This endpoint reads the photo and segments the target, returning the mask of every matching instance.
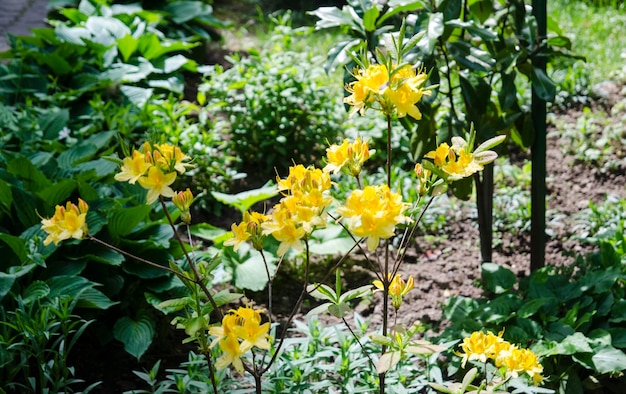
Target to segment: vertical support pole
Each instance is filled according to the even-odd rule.
[[[546,223],[546,102],[536,95],[533,90],[531,108],[535,136],[531,151],[532,168],[531,185],[531,272],[545,266],[545,253],[546,237],[545,233]],[[546,0],[532,0],[533,14],[536,18],[538,30],[537,35],[539,42],[545,39],[547,32],[547,9]],[[533,59],[533,67],[541,68],[545,73],[546,67],[545,58],[538,56]]]

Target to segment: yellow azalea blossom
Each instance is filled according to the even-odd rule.
[[[86,217],[88,210],[88,206],[85,201],[79,198],[78,205],[67,202],[65,207],[61,205],[55,206],[55,213],[53,217],[48,219],[41,219],[42,229],[49,234],[43,242],[46,246],[53,242],[56,246],[62,241],[70,238],[81,239],[88,233],[88,228],[86,224]]]
[[[131,184],[133,184],[142,176],[147,172],[151,165],[145,154],[137,150],[134,150],[131,157],[124,158],[122,164],[121,172],[114,176],[115,179],[122,182],[127,181]]]
[[[216,369],[220,370],[226,368],[232,364],[239,373],[243,375],[244,369],[241,357],[247,352],[242,349],[241,345],[236,336],[232,335],[229,335],[219,341],[220,348],[223,353],[217,360],[215,364]]]
[[[497,344],[503,341],[501,337],[502,333],[497,336],[490,332],[486,334],[480,331],[471,333],[470,337],[464,338],[463,343],[460,345],[463,351],[462,355],[462,367],[464,368],[467,361],[477,360],[484,363],[489,359],[495,359],[496,356]]]
[[[215,337],[210,346],[212,349],[217,343],[224,354],[216,361],[216,369],[222,369],[227,367],[232,364],[238,372],[243,373],[243,363],[241,359],[243,355],[254,347],[264,350],[270,350],[269,323],[261,324],[261,320],[260,310],[256,310],[250,307],[240,307],[236,310],[232,310],[222,318],[222,326],[216,327],[211,327],[208,332]]]
[[[456,180],[470,176],[483,169],[483,165],[474,159],[474,156],[470,153],[466,151],[465,147],[462,147],[454,145],[451,147],[445,142],[438,146],[436,150],[428,152],[424,157],[433,159],[435,165],[448,174],[450,180]]]
[[[419,120],[422,116],[416,105],[424,95],[430,95],[431,91],[422,87],[428,78],[425,73],[416,71],[413,67],[407,64],[395,69],[389,70],[386,65],[373,64],[364,69],[357,69],[353,74],[356,80],[345,86],[350,95],[344,99],[345,103],[352,106],[350,116],[358,112],[363,115],[368,108],[380,110],[389,115],[395,112],[398,117],[403,117],[407,115]]]
[[[340,146],[335,144],[326,149],[327,155],[326,154],[327,163],[323,170],[325,172],[329,172],[335,175],[343,170],[343,171],[352,176],[357,176],[360,174],[363,163],[368,160],[373,151],[368,148],[368,141],[363,141],[359,138],[356,138],[354,142],[350,143],[346,138]]]
[[[246,242],[250,238],[250,234],[248,231],[248,223],[243,221],[238,224],[232,224],[231,229],[233,237],[228,239],[224,242],[224,246],[233,246],[234,251],[237,252],[242,243]]]
[[[154,153],[159,153],[155,158],[155,163],[163,168],[167,172],[175,170],[180,174],[185,173],[187,167],[191,167],[192,165],[184,162],[190,158],[183,153],[179,147],[168,144],[154,144]]]
[[[365,110],[386,90],[389,80],[389,74],[386,66],[379,64],[373,64],[364,69],[357,69],[354,74],[356,80],[347,85],[346,89],[351,95],[343,99],[345,103],[351,105],[350,116],[358,112],[364,116]]]
[[[543,379],[542,375],[543,371],[543,367],[538,361],[537,355],[527,349],[519,349],[515,348],[506,355],[506,357],[503,357],[501,362],[504,367],[506,367],[507,373],[515,378],[519,376],[519,373],[525,372],[527,374],[532,378],[535,385],[538,385]]]
[[[174,192],[170,185],[176,180],[176,172],[164,173],[159,167],[153,166],[148,171],[147,175],[139,178],[138,181],[142,187],[148,190],[147,198],[146,200],[147,204],[151,204],[157,200],[159,196],[168,197],[174,197]]]
[[[233,246],[234,250],[237,251],[243,242],[251,241],[255,249],[260,250],[263,248],[263,240],[264,236],[262,232],[261,224],[271,219],[269,216],[256,212],[245,212],[243,220],[238,224],[232,224],[231,229],[234,236],[224,242],[224,246]]]
[[[277,253],[280,257],[286,254],[288,250],[292,248],[297,251],[302,251],[303,249],[302,239],[306,234],[306,230],[288,215],[285,215],[286,208],[281,208],[279,204],[274,209],[271,220],[262,224],[263,232],[266,235],[271,234],[276,240],[280,242]]]
[[[411,221],[407,216],[403,215],[403,211],[407,208],[407,204],[402,203],[401,196],[391,191],[387,185],[381,185],[379,186],[367,186],[362,190],[355,190],[350,194],[346,200],[345,206],[337,208],[337,211],[342,217],[348,219],[348,227],[356,236],[367,238],[366,242],[369,250],[374,250],[379,244],[380,239],[388,239],[394,235],[395,227],[399,224]]]
[[[389,88],[385,93],[386,98],[395,106],[398,118],[408,115],[417,120],[421,119],[422,115],[416,105],[424,95],[430,95],[432,91],[421,88],[427,78],[427,74],[420,72],[418,73],[414,68],[409,65],[405,65],[393,73],[392,79]]]
[[[403,298],[410,290],[414,288],[414,279],[412,275],[410,275],[408,281],[406,282],[402,279],[400,274],[396,274],[390,282],[388,292],[389,295],[392,299],[392,304],[396,310],[400,308]],[[384,286],[381,280],[373,280],[373,285],[378,289],[374,291],[384,290]],[[387,276],[390,277],[390,274]]]

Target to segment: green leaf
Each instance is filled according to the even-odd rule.
[[[600,373],[614,373],[626,370],[626,354],[622,351],[609,346],[601,349],[595,349],[594,353],[591,359],[596,369]]]
[[[384,21],[393,16],[399,13],[404,12],[408,12],[417,10],[425,7],[425,2],[420,0],[416,1],[412,0],[391,0],[387,2],[388,10],[379,18],[378,25],[383,25]]]
[[[25,240],[19,237],[4,233],[0,233],[0,241],[3,241],[15,254],[18,258],[21,263],[26,263],[28,260],[28,251]],[[3,257],[3,260],[6,261],[7,259],[6,253]]]
[[[556,86],[552,80],[548,77],[542,69],[535,67],[531,67],[531,74],[532,90],[536,93],[538,97],[545,101],[550,102],[554,100],[556,93]]]
[[[0,301],[8,294],[12,287],[17,277],[16,276],[11,274],[7,274],[3,272],[0,272]]]
[[[626,320],[626,300],[622,299],[614,304],[611,310],[611,312],[609,320],[611,323],[618,323],[625,322]]]
[[[488,52],[473,46],[469,43],[464,41],[454,41],[447,44],[451,54],[459,64],[473,71],[490,71],[495,62],[495,61]]]
[[[108,227],[111,235],[115,238],[123,237],[133,232],[136,226],[144,220],[151,211],[151,207],[147,205],[141,205],[136,207],[124,208],[119,208],[114,211],[113,212],[110,217]]]
[[[44,282],[39,280],[33,282],[23,291],[22,296],[23,302],[27,305],[33,302],[41,299],[45,297],[50,293],[50,289],[48,285]]]
[[[336,7],[320,7],[315,10],[309,13],[319,18],[315,26],[316,30],[336,27],[343,26],[352,26],[354,22],[353,18],[347,13],[343,11]]]
[[[262,256],[258,252],[251,256],[251,257],[241,264],[236,267],[235,272],[235,285],[237,288],[246,289],[254,291],[260,291],[264,289],[268,281],[268,277]],[[268,260],[267,262],[270,276],[277,269],[273,262]]]
[[[455,19],[446,22],[446,25],[465,30],[472,35],[479,37],[486,41],[491,41],[497,39],[497,34],[491,30],[478,25],[473,21],[464,21],[460,19]]]
[[[124,344],[125,350],[139,360],[151,344],[155,333],[154,322],[150,317],[142,313],[136,320],[134,320],[126,316],[119,319],[115,324],[113,328],[113,334],[115,338]]]
[[[423,37],[418,46],[420,46],[423,52],[428,54],[432,53],[434,49],[437,42],[442,35],[444,31],[444,23],[443,25],[444,15],[440,12],[428,14],[428,20],[426,28],[427,34]]]
[[[376,28],[376,21],[378,17],[380,14],[380,10],[374,5],[372,5],[372,8],[367,9],[363,16],[363,25],[366,30],[366,31],[371,32],[375,30]]]
[[[94,288],[87,288],[81,292],[78,301],[77,306],[82,308],[99,309],[103,310],[107,309],[112,306],[118,304],[118,302],[114,302],[111,300],[104,294],[100,291]]]
[[[181,24],[203,15],[209,15],[213,13],[213,11],[211,6],[200,1],[178,1],[170,3],[163,10],[169,13],[173,21],[177,24]]]
[[[517,281],[515,274],[511,270],[490,262],[482,263],[482,277],[485,288],[490,291],[496,294],[501,294],[513,288],[513,287]]]
[[[125,85],[120,86],[120,90],[128,99],[132,104],[139,108],[143,108],[147,102],[153,94],[153,89],[149,88],[144,88]]]
[[[69,179],[64,179],[44,189],[36,194],[44,201],[51,205],[59,205],[57,204],[65,205],[65,202],[70,195],[76,190],[77,184],[75,180]]]
[[[213,241],[219,237],[223,236],[227,231],[221,228],[212,225],[207,223],[200,223],[190,226],[191,234],[195,236],[206,240]]]
[[[118,50],[122,56],[124,62],[128,62],[131,55],[137,50],[139,41],[131,35],[127,33],[127,35],[121,38],[117,39],[117,46]]]
[[[329,255],[344,254],[350,250],[354,245],[355,243],[353,239],[349,237],[342,237],[334,239],[318,242],[312,240],[309,245],[309,251],[314,254],[321,255]]]
[[[233,195],[217,192],[211,192],[212,196],[218,201],[226,205],[239,209],[242,214],[250,209],[255,203],[266,200],[275,196],[278,194],[278,190],[276,186],[271,186],[268,184],[260,188],[242,192]]]

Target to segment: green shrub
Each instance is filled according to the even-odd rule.
[[[200,93],[206,95],[210,110],[215,110],[224,121],[216,124],[218,131],[228,134],[228,144],[233,156],[241,159],[240,169],[260,179],[275,178],[275,167],[281,174],[294,162],[308,162],[322,156],[327,142],[334,142],[340,130],[344,114],[340,107],[341,94],[323,83],[326,76],[321,65],[323,59],[310,53],[295,52],[290,50],[290,36],[299,33],[285,26],[278,26],[273,37],[261,52],[251,51],[248,56],[236,55],[229,58],[233,68],[225,70],[216,65],[214,73],[207,76],[206,83],[200,87]]]

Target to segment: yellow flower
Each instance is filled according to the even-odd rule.
[[[298,251],[302,251],[303,249],[302,239],[306,234],[306,230],[295,221],[292,217],[285,205],[279,202],[274,208],[270,221],[265,222],[262,224],[263,232],[266,235],[271,234],[276,240],[280,242],[277,253],[280,257],[286,254],[288,250],[292,248]]]
[[[373,64],[364,69],[357,69],[353,75],[357,79],[346,86],[346,89],[351,95],[343,99],[345,103],[351,105],[350,116],[358,112],[363,116],[367,108],[371,107],[375,101],[380,101],[380,95],[386,90],[389,80],[388,71],[386,65],[377,64]]]
[[[210,327],[209,333],[217,337],[212,341],[210,347],[214,347],[218,342],[223,353],[216,363],[216,369],[222,369],[227,367],[232,364],[239,373],[243,373],[243,363],[241,359],[243,355],[254,347],[264,350],[270,350],[269,323],[261,324],[261,318],[260,311],[249,307],[240,307],[236,310],[232,310],[222,318],[222,326],[216,327]]]
[[[471,333],[470,337],[464,338],[463,343],[460,345],[463,351],[462,355],[462,367],[464,368],[467,361],[477,360],[484,363],[489,359],[495,359],[498,348],[498,344],[504,340],[501,338],[502,332],[497,336],[490,332],[486,334],[480,331]]]
[[[86,223],[86,217],[88,210],[88,206],[85,201],[79,198],[78,205],[68,202],[65,207],[61,205],[55,206],[55,213],[53,217],[48,219],[43,218],[41,221],[43,230],[49,234],[44,241],[44,245],[48,245],[53,242],[57,245],[62,241],[70,238],[81,239],[89,232]]]
[[[350,194],[346,200],[345,206],[337,208],[337,211],[340,215],[348,220],[348,228],[357,236],[367,238],[366,242],[369,250],[374,250],[378,246],[380,239],[387,239],[394,235],[395,228],[398,224],[410,221],[410,219],[402,213],[407,207],[407,204],[402,203],[401,197],[398,193],[391,192],[387,185],[381,185],[379,186],[367,186],[362,190],[355,190]]]
[[[420,72],[418,73],[414,68],[409,65],[405,65],[394,72],[392,78],[389,89],[384,92],[386,97],[395,107],[398,118],[409,115],[418,121],[423,117],[416,105],[424,95],[430,95],[432,91],[421,88],[427,78],[427,74]]]
[[[137,150],[134,150],[131,157],[124,158],[120,174],[116,174],[114,178],[118,181],[127,181],[131,184],[134,184],[140,177],[144,175],[151,166],[150,159],[147,159],[145,154]]]
[[[352,176],[357,176],[360,174],[363,163],[368,160],[373,150],[369,150],[368,141],[362,141],[357,137],[353,143],[349,143],[346,138],[340,146],[335,144],[326,149],[327,155],[327,164],[322,171],[327,172],[331,172],[336,175],[342,170]]]
[[[454,145],[451,147],[445,142],[438,146],[436,150],[428,152],[424,157],[433,159],[435,165],[443,170],[447,174],[449,175],[449,180],[456,180],[470,176],[477,172],[482,170],[483,166],[479,162],[475,160],[472,154],[466,151],[466,145]]]
[[[543,379],[542,375],[543,369],[542,365],[538,361],[537,355],[527,349],[520,349],[514,348],[501,359],[501,364],[507,369],[507,373],[516,378],[520,372],[524,372],[532,378],[535,385],[538,385]]]
[[[169,144],[155,144],[154,147],[155,163],[163,168],[167,172],[174,170],[181,174],[185,172],[187,167],[191,167],[192,165],[184,162],[190,158],[182,152],[180,148]]]
[[[412,275],[410,275],[408,281],[406,282],[402,279],[400,274],[396,274],[389,284],[388,294],[392,299],[392,304],[396,310],[400,308],[403,298],[410,290],[414,288],[414,279]],[[374,291],[384,290],[384,286],[381,280],[373,280],[373,285],[378,289]]]
[[[223,353],[217,360],[215,364],[216,369],[220,370],[226,368],[232,364],[239,373],[243,375],[244,369],[241,358],[245,353],[240,343],[235,335],[229,335],[219,341],[220,348]]]
[[[261,224],[271,219],[269,216],[256,212],[245,212],[244,215],[243,221],[238,224],[232,224],[231,229],[234,236],[224,242],[224,246],[232,246],[236,252],[243,242],[251,241],[255,249],[260,250],[263,248],[263,236]]]
[[[174,197],[174,192],[170,185],[176,180],[176,172],[164,173],[159,167],[153,166],[148,170],[147,176],[143,176],[138,179],[139,184],[148,191],[146,203],[151,204],[157,200],[159,196],[168,197]]]
[[[431,171],[424,168],[421,164],[417,163],[414,168],[415,173],[418,181],[418,185],[417,189],[420,196],[425,196],[428,192],[430,187],[429,182],[431,178]]]

